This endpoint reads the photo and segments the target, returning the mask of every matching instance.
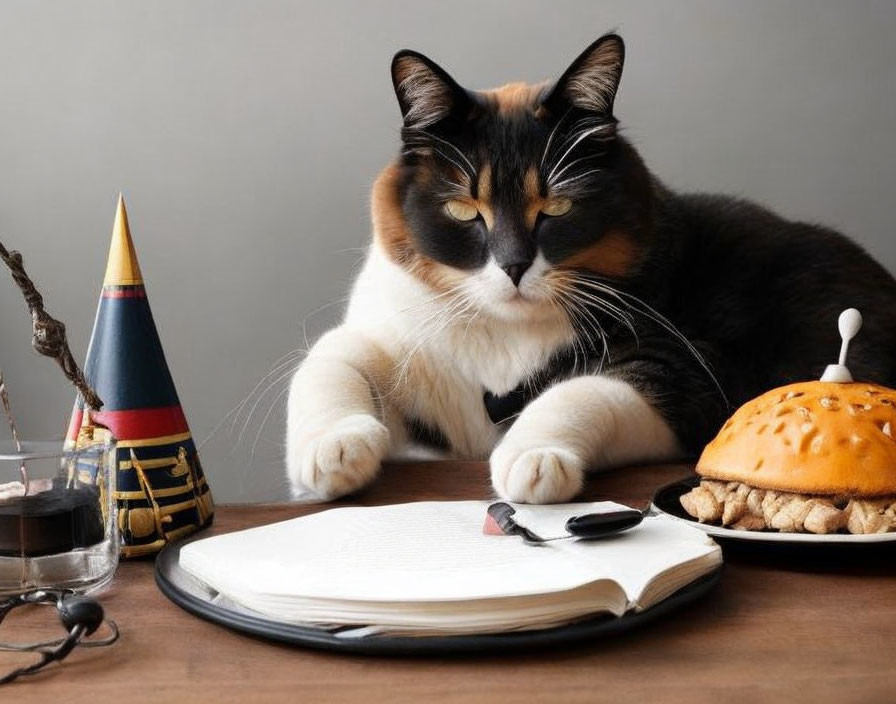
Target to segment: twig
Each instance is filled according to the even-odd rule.
[[[32,318],[33,326],[32,345],[38,353],[55,359],[62,369],[65,375],[79,391],[90,409],[97,411],[102,407],[102,402],[95,392],[90,388],[83,373],[75,361],[69,347],[64,324],[50,316],[44,309],[43,298],[24,270],[21,253],[14,251],[8,251],[0,241],[0,257],[10,270],[14,281],[21,290]]]
[[[0,404],[8,423],[17,452],[21,452],[22,448],[15,419],[11,407],[8,396],[5,379],[1,368],[0,371]]]

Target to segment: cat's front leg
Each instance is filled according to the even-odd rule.
[[[300,496],[310,492],[320,498],[330,499],[355,491],[373,480],[390,448],[390,432],[387,426],[387,410],[376,387],[392,367],[389,357],[379,346],[359,333],[345,328],[336,328],[325,335],[316,343],[292,379],[288,403],[286,450],[287,473],[295,495]]]
[[[637,390],[622,380],[596,375],[574,378],[551,387],[527,406],[492,453],[490,460],[492,483],[497,494],[508,500],[529,503],[549,503],[567,501],[581,491],[586,471],[624,464],[671,458],[679,454],[678,440],[663,418]]]

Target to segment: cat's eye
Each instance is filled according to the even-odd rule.
[[[566,214],[572,208],[572,201],[567,198],[556,198],[547,201],[541,209],[544,214],[550,216],[560,216]]]
[[[478,209],[470,203],[458,200],[449,200],[445,205],[445,210],[449,216],[459,221],[470,221],[476,218],[479,214]]]

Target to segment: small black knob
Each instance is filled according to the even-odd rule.
[[[627,509],[603,513],[597,513],[571,517],[566,524],[567,531],[573,535],[585,539],[597,539],[628,530],[640,524],[644,518],[643,512],[635,509]]]
[[[85,626],[86,635],[90,635],[97,630],[104,620],[104,610],[96,600],[81,596],[70,596],[64,598],[59,609],[59,616],[65,628],[70,631],[77,625]]]

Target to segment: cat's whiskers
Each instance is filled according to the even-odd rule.
[[[345,296],[329,302],[317,308],[307,315],[305,317],[302,322],[302,335],[305,346],[305,351],[310,350],[311,346],[307,334],[307,324],[310,319],[317,314],[335,305],[336,305],[348,302],[350,296]]]
[[[469,318],[463,332],[462,341],[465,341],[469,332],[470,328],[473,323],[479,316],[482,312],[484,307],[483,305],[478,305],[473,315]]]
[[[410,365],[420,350],[424,348],[429,342],[449,326],[458,318],[470,310],[473,306],[472,301],[467,301],[460,305],[456,305],[443,313],[441,317],[431,331],[421,337],[405,356],[398,378],[398,383],[403,384],[406,380]]]
[[[580,346],[583,353],[583,357],[587,360],[587,355],[578,335],[575,332],[574,327],[576,323],[576,319],[573,312],[564,304],[564,297],[563,293],[558,286],[553,286],[549,285],[547,278],[541,278],[538,283],[539,290],[543,291],[550,306],[567,319],[573,328],[571,348],[573,355],[572,369],[570,375],[575,376],[578,369],[578,353]]]
[[[443,330],[455,319],[466,312],[472,307],[473,303],[464,297],[456,294],[461,288],[459,284],[449,291],[456,297],[450,299],[446,305],[441,305],[430,314],[407,331],[402,336],[399,342],[399,347],[404,348],[409,340],[416,338],[414,343],[404,354],[401,360],[396,366],[396,373],[393,387],[387,394],[396,393],[400,387],[405,381],[411,364],[415,356],[429,341]]]
[[[545,147],[543,151],[539,166],[539,168],[543,168],[551,146],[554,137],[558,130],[570,113],[571,109],[569,107],[557,121],[551,130],[546,141]]]
[[[638,334],[634,324],[634,319],[631,314],[626,311],[622,310],[595,294],[578,289],[574,289],[576,296],[585,302],[591,304],[601,312],[622,325],[631,332],[637,343],[638,338]]]
[[[587,129],[604,126],[612,126],[612,123],[608,123],[604,118],[589,115],[578,119],[570,125],[568,132],[561,143],[558,145],[557,152],[564,150],[567,146]]]
[[[289,367],[272,381],[268,383],[264,390],[258,396],[247,415],[233,447],[238,447],[242,441],[244,435],[249,426],[258,407],[269,391],[278,384],[291,377],[299,367],[300,362],[296,362],[293,366]],[[285,389],[289,388],[288,384]]]
[[[453,199],[464,199],[469,198],[471,189],[469,183],[463,184],[459,183],[448,178],[442,173],[438,175],[442,186],[439,190],[438,197],[446,200]]]
[[[425,147],[414,147],[404,150],[402,154],[407,154],[414,153],[422,149],[432,150],[446,161],[450,163],[463,174],[469,177],[466,169],[456,160],[449,156],[443,151],[437,147],[427,146]],[[468,193],[469,189],[450,182],[453,185],[457,185],[458,189],[463,193]]]
[[[669,333],[682,344],[700,365],[708,375],[726,404],[730,405],[721,385],[708,363],[686,336],[670,321],[655,309],[637,296],[620,290],[603,281],[595,280],[594,274],[586,278],[579,274],[575,279],[576,283],[613,296],[627,305],[632,310],[652,320]]]
[[[584,291],[575,287],[573,283],[564,283],[559,285],[567,287],[571,293],[585,302],[592,305],[607,316],[615,320],[627,328],[632,334],[636,341],[636,345],[640,346],[639,336],[634,325],[634,317],[627,311],[616,306],[605,299],[590,291]]]
[[[562,275],[569,284],[575,287],[578,285],[588,287],[593,296],[595,291],[608,295],[618,303],[618,307],[606,300],[606,305],[614,307],[616,311],[621,313],[626,311],[633,310],[630,304],[621,296],[619,291],[610,286],[601,284],[588,277],[592,275],[587,276],[576,270],[568,269],[562,271]],[[630,313],[625,313],[628,317],[630,321],[634,321],[634,316]]]
[[[610,357],[608,339],[606,332],[596,317],[585,303],[580,301],[573,291],[571,298],[577,301],[582,310],[585,321],[591,325],[592,329],[600,339],[602,347],[600,359],[598,365],[598,372],[603,371],[604,361],[605,357],[608,363],[612,363]]]
[[[476,181],[477,171],[472,162],[469,158],[461,149],[451,142],[421,128],[410,127],[405,129],[405,132],[410,132],[416,135],[421,135],[452,149],[460,158],[468,168],[460,168],[469,176],[472,181]]]
[[[551,188],[557,192],[563,192],[567,195],[569,195],[570,186],[581,180],[594,174],[602,172],[604,169],[595,168],[568,178],[562,181],[552,183]]]
[[[256,384],[253,388],[213,429],[209,436],[200,443],[200,448],[215,435],[218,430],[228,419],[232,418],[228,434],[232,436],[245,408],[251,401],[261,387],[273,376],[279,374],[278,378],[266,386],[258,395],[250,411],[246,416],[237,440],[233,444],[234,449],[238,447],[246,430],[250,425],[255,412],[267,393],[280,382],[296,370],[310,347],[310,343],[307,336],[307,323],[313,316],[330,307],[347,302],[348,297],[342,297],[336,300],[331,301],[315,309],[302,320],[302,335],[306,347],[292,350],[276,360],[270,369]],[[282,370],[291,367],[284,375]]]
[[[420,304],[407,308],[402,312],[409,312],[416,309],[446,297],[448,298],[447,302],[442,302],[423,318],[406,330],[398,341],[403,344],[412,338],[416,338],[421,330],[425,331],[427,327],[434,321],[438,321],[441,317],[454,310],[465,301],[464,297],[459,294],[461,290],[461,285],[456,285],[447,291]]]
[[[559,180],[566,172],[584,162],[589,161],[602,155],[596,153],[592,153],[575,159],[567,164],[554,175],[553,179],[548,182],[548,185],[552,188],[558,188],[560,183],[561,184],[566,182]]]
[[[258,429],[250,451],[250,460],[254,461],[256,450],[264,429],[272,414],[278,406],[281,399],[289,390],[291,386],[287,385],[274,397],[260,424]]]
[[[350,247],[337,250],[332,250],[329,254],[338,255],[350,253],[360,253],[366,256],[370,249],[369,245],[358,247]]]
[[[607,304],[607,302],[592,294],[588,294],[576,288],[570,283],[561,281],[556,284],[558,288],[569,298],[583,304],[588,310],[592,307],[596,308],[601,312],[618,321],[624,324],[626,323],[625,317],[627,315],[614,306]]]
[[[582,332],[590,338],[591,334],[601,340],[602,348],[601,357],[599,363],[599,371],[602,370],[604,357],[609,358],[608,344],[606,332],[595,317],[581,301],[575,298],[573,290],[558,287],[557,291],[569,311],[583,328]],[[588,352],[582,343],[582,349],[585,367],[583,371],[587,371]],[[574,368],[577,366],[574,359]]]
[[[268,379],[279,372],[287,366],[302,361],[298,358],[307,353],[307,349],[296,348],[283,355],[272,364],[267,373],[263,376],[246,396],[237,404],[217,423],[209,434],[196,448],[200,449],[217,434],[218,430],[229,420],[233,418],[229,432],[231,435],[244,407]]]
[[[461,285],[455,285],[447,290],[405,308],[400,309],[387,320],[391,319],[393,317],[410,312],[444,298],[455,295],[461,290]]]
[[[597,125],[583,130],[571,137],[572,142],[554,164],[546,179],[547,184],[552,184],[556,172],[560,169],[566,159],[581,142],[590,137],[605,131],[609,131],[613,129],[612,123],[602,123]]]

